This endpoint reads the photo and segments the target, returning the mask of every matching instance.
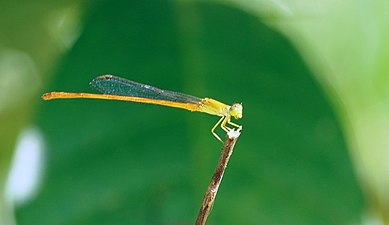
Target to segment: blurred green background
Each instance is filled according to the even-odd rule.
[[[6,12],[0,16],[0,189],[4,194],[0,203],[0,223],[8,225],[135,224],[193,224],[219,156],[221,145],[210,133],[210,129],[219,118],[165,107],[125,102],[77,99],[43,102],[39,95],[49,91],[95,92],[87,85],[95,76],[112,74],[165,89],[183,92],[200,97],[211,97],[228,104],[242,101],[244,108],[243,118],[235,123],[243,124],[243,131],[236,146],[207,224],[388,224],[389,201],[384,191],[388,184],[388,110],[389,88],[386,63],[388,46],[382,42],[388,35],[386,10],[389,4],[378,1],[343,2],[321,1],[314,3],[307,1],[163,1],[39,1],[0,1]]]

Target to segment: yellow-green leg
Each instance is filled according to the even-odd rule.
[[[241,127],[241,126],[230,121],[230,117],[227,122],[229,124],[234,126],[238,128]]]
[[[232,128],[227,127],[226,124],[230,119],[230,116],[226,116],[222,122],[221,124],[221,128],[228,133],[231,129]]]
[[[222,140],[214,131],[218,125],[222,122],[225,117],[223,115],[219,120],[213,127],[211,130],[212,134],[221,142],[224,143]]]

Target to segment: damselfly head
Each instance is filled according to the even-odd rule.
[[[242,118],[243,108],[242,104],[236,103],[235,103],[230,107],[229,112],[229,114],[232,116],[236,119],[238,119]]]

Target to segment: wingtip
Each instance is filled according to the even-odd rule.
[[[101,75],[95,78],[95,79],[98,78],[106,79],[111,78],[114,76],[110,74],[104,74],[106,75]]]
[[[106,75],[102,75],[98,76],[91,80],[89,84],[93,87],[94,87],[96,82],[98,82],[98,80],[106,79],[110,79],[115,76],[111,75],[112,74],[104,74]]]

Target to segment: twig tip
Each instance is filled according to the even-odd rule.
[[[237,130],[233,129],[232,129],[227,133],[228,137],[228,138],[232,139],[233,138],[238,138],[240,135],[242,128],[242,126],[240,126]]]

